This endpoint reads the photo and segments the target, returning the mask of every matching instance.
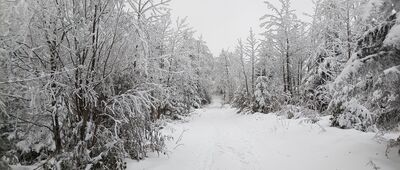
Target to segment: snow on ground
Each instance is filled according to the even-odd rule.
[[[174,135],[174,139],[168,143],[169,153],[165,155],[152,154],[146,159],[142,161],[128,160],[128,170],[194,170],[198,169],[213,170],[258,169],[281,170],[365,170],[377,168],[381,170],[400,170],[400,157],[394,148],[387,158],[385,155],[386,144],[377,142],[375,133],[365,133],[351,129],[347,130],[329,127],[329,117],[325,117],[317,124],[310,124],[300,120],[292,120],[282,119],[272,114],[267,115],[263,114],[245,115],[236,114],[236,110],[226,106],[221,108],[220,100],[216,99],[212,104],[203,109],[198,109],[186,123],[170,123],[163,133]],[[399,134],[391,135],[393,137]]]

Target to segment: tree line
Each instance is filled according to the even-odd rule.
[[[125,169],[124,158],[145,159],[147,152],[165,153],[165,141],[170,138],[160,133],[163,124],[158,120],[163,118],[178,119],[192,110],[210,102],[211,72],[213,68],[213,58],[203,39],[194,37],[195,31],[187,24],[186,19],[171,20],[169,5],[169,0],[62,0],[12,1],[2,0],[0,4],[0,118],[1,145],[0,154],[1,162],[0,169],[9,167],[5,164],[35,165],[42,169]]]
[[[313,13],[305,15],[311,19],[307,22],[300,20],[293,9],[290,0],[279,0],[279,5],[274,5],[267,1],[265,3],[269,12],[260,18],[260,25],[263,31],[258,37],[251,29],[246,40],[238,40],[236,48],[232,51],[223,51],[216,61],[221,67],[216,76],[220,78],[217,88],[220,93],[224,94],[225,103],[231,103],[243,113],[249,113],[260,112],[264,113],[279,112],[289,106],[316,111],[323,115],[332,115],[332,126],[343,128],[353,128],[363,131],[382,131],[391,130],[399,126],[400,118],[400,88],[399,31],[399,2],[387,0],[315,0]]]

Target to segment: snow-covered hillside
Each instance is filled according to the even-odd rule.
[[[393,150],[386,158],[385,153],[386,143],[378,143],[383,138],[377,138],[375,133],[366,133],[354,130],[345,130],[329,127],[329,117],[325,117],[316,124],[310,124],[301,120],[289,120],[280,118],[272,114],[264,114],[244,115],[236,114],[236,110],[226,106],[222,107],[220,100],[216,100],[206,108],[197,110],[186,123],[170,123],[164,132],[170,134],[175,137],[168,145],[169,153],[165,155],[151,155],[143,161],[128,161],[128,170],[135,170],[152,169],[156,170],[219,169],[262,169],[285,170],[295,169],[300,170],[367,170],[377,167],[383,170],[400,170],[400,158],[396,155],[397,151]]]

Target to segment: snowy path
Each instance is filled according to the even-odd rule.
[[[329,127],[327,118],[320,122],[326,131],[314,124],[300,123],[300,120],[285,120],[272,115],[257,114],[253,115],[238,115],[233,108],[221,108],[220,100],[216,100],[213,104],[196,112],[187,123],[175,123],[165,129],[165,133],[170,133],[175,139],[168,144],[170,152],[167,156],[150,155],[146,160],[138,162],[132,160],[128,162],[128,169],[133,170],[147,169],[152,170],[214,170],[257,169],[280,170],[374,170],[373,165],[383,170],[400,170],[400,158],[394,150],[387,159],[384,153],[386,146],[373,140],[375,133],[364,133],[353,130],[343,130]],[[178,140],[181,135],[183,140]]]

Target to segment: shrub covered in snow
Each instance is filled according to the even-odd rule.
[[[372,113],[366,108],[358,103],[355,99],[350,100],[352,101],[342,103],[337,106],[336,111],[338,112],[334,112],[334,119],[332,119],[332,124],[341,128],[352,128],[363,131],[376,131],[375,125],[376,115]]]
[[[284,117],[288,119],[296,119],[307,118],[313,121],[313,122],[317,122],[319,120],[320,114],[320,113],[314,110],[309,109],[301,106],[287,105],[283,107],[277,112],[275,113],[279,116],[280,116]]]
[[[254,98],[253,110],[257,112],[267,113],[276,111],[277,110],[281,107],[282,101],[282,94],[278,94],[278,93],[274,86],[271,86],[271,82],[268,77],[262,76],[261,76],[257,78],[256,83],[255,89]]]
[[[6,160],[7,158],[7,151],[9,151],[11,147],[11,143],[7,138],[5,135],[1,135],[0,138],[0,144],[1,142],[0,149],[0,169],[2,169],[6,170],[10,169],[10,168]]]
[[[238,113],[239,112],[245,112],[249,110],[250,110],[251,106],[251,95],[247,93],[247,91],[245,87],[239,87],[235,93],[234,97],[232,101],[232,106],[239,109]]]

